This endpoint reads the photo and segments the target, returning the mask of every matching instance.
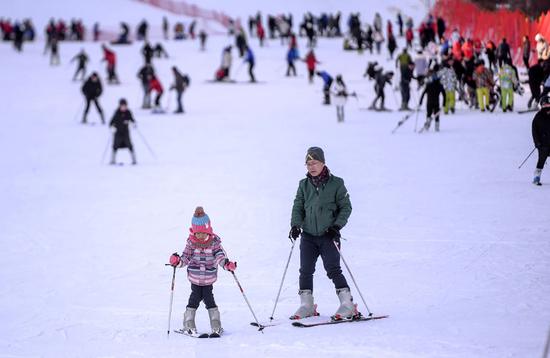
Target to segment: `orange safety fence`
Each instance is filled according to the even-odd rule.
[[[534,39],[536,34],[539,33],[544,36],[547,41],[550,40],[550,10],[542,14],[535,20],[531,20],[524,14],[517,10],[513,11],[505,9],[501,9],[494,11],[490,11],[481,9],[476,5],[466,0],[437,0],[432,10],[432,14],[443,18],[446,23],[446,35],[448,36],[456,27],[463,37],[475,39],[478,38],[482,41],[486,41],[491,40],[498,45],[502,38],[506,38],[511,48],[514,63],[518,64],[522,63],[522,39],[526,34],[531,42],[531,48],[533,52],[531,56],[531,63],[536,62],[537,58],[535,51],[536,44]]]
[[[183,15],[196,18],[200,18],[206,20],[211,20],[217,22],[226,28],[229,28],[231,23],[233,20],[230,16],[222,12],[204,9],[196,5],[187,3],[186,1],[180,0],[135,0],[135,1],[151,5],[178,15]],[[235,25],[239,27],[239,20],[235,21]]]

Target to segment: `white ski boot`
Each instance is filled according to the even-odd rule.
[[[313,316],[317,316],[319,315],[316,309],[318,305],[314,304],[314,299],[312,295],[312,290],[300,290],[298,293],[300,297],[301,301],[301,305],[300,306],[294,315],[289,318],[295,320]]]
[[[332,317],[333,320],[349,320],[361,316],[357,309],[357,305],[353,303],[353,299],[349,288],[342,288],[336,290],[336,292],[340,301],[340,306],[336,312]]]
[[[542,169],[536,169],[534,173],[534,175],[533,184],[538,185],[542,185],[540,181],[540,180]]]
[[[183,326],[184,326],[183,330],[185,334],[192,335],[196,335],[197,331],[195,321],[195,317],[197,309],[195,308],[191,308],[187,307],[185,312],[184,313],[184,319]]]
[[[214,336],[218,337],[223,333],[223,329],[221,325],[220,314],[220,313],[217,307],[212,308],[208,309],[209,319],[210,317],[210,323],[212,331],[211,337]]]

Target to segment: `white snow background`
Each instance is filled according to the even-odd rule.
[[[99,43],[61,43],[61,67],[50,68],[41,42],[24,45],[24,53],[16,54],[8,43],[1,43],[0,139],[0,357],[540,357],[550,324],[550,221],[548,217],[549,186],[535,187],[530,183],[537,155],[532,156],[521,171],[517,167],[533,147],[530,131],[532,114],[480,114],[459,103],[457,114],[442,117],[441,133],[414,134],[414,115],[395,135],[390,134],[403,112],[380,113],[358,110],[373,101],[373,84],[362,77],[367,61],[378,60],[389,70],[395,66],[385,56],[341,52],[341,40],[320,39],[316,52],[324,70],[343,76],[349,88],[364,96],[347,102],[345,123],[336,123],[336,108],[322,105],[321,81],[307,84],[305,64],[298,63],[299,78],[284,78],[286,48],[277,39],[260,49],[256,39],[250,40],[257,57],[256,75],[261,84],[208,84],[220,62],[221,49],[234,40],[225,36],[211,36],[205,52],[200,52],[198,41],[166,42],[171,58],[153,62],[165,88],[172,82],[171,65],[191,75],[191,86],[184,96],[186,115],[153,115],[141,109],[141,87],[136,74],[142,64],[141,44],[116,48],[121,86],[106,86]],[[304,158],[308,146],[322,146],[331,172],[344,178],[354,207],[348,224],[343,230],[343,252],[371,309],[376,314],[389,314],[389,320],[302,329],[287,323],[259,332],[249,325],[253,318],[230,274],[221,270],[214,291],[226,333],[220,340],[196,340],[176,334],[166,338],[171,269],[164,266],[171,252],[183,250],[194,207],[204,206],[231,259],[238,261],[237,275],[259,319],[268,321],[290,248],[288,237],[290,210],[297,185],[305,173]],[[100,100],[109,121],[121,96],[127,98],[141,132],[156,153],[155,160],[136,131],[131,132],[140,165],[113,167],[99,162],[111,135],[92,108],[88,119],[98,126],[80,126],[83,101],[79,82],[70,82],[76,65],[68,62],[83,46],[91,56],[90,69],[99,71],[105,86]],[[15,18],[31,16],[40,34],[49,17],[81,17],[89,28],[95,20],[115,28],[125,18],[134,27],[143,17],[158,27],[164,12],[132,1],[11,1],[0,1],[0,16]],[[343,10],[342,28],[351,9],[362,11],[362,20],[371,22],[376,10],[394,22],[397,5],[420,22],[424,9],[421,1],[338,2],[330,1],[277,2],[295,12],[295,25],[305,10]],[[275,316],[285,320],[298,307],[298,253],[295,249]],[[320,263],[315,278],[315,298],[322,316],[332,315],[338,306],[337,296]],[[177,271],[171,328],[180,327],[190,288],[184,270]],[[257,12],[259,3],[246,0],[226,2],[207,1],[201,5],[241,16]],[[238,81],[247,81],[246,67],[236,58],[232,73]],[[209,330],[206,310],[201,305],[196,318],[200,332]],[[386,88],[386,105],[396,110],[400,95]],[[516,98],[516,109],[525,108],[528,94]],[[162,102],[175,110],[175,100],[166,93]],[[364,314],[366,310],[353,285],[352,292]],[[266,13],[277,10],[272,2],[259,9]],[[305,39],[299,39],[301,56],[306,55]],[[118,160],[129,162],[128,153],[120,151]],[[543,183],[548,184],[549,173],[543,173]]]

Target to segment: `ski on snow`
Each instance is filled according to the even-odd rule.
[[[535,112],[539,110],[536,108],[533,109],[520,110],[516,112],[519,114],[523,114],[526,113]]]
[[[347,320],[341,320],[329,321],[314,323],[307,324],[307,323],[298,322],[294,322],[291,324],[295,327],[307,328],[311,327],[327,325],[346,323],[350,323],[375,320],[387,318],[390,316],[388,315],[384,315],[382,316],[375,316],[363,317],[355,319]]]
[[[220,334],[216,333],[212,333],[210,334],[206,333],[202,333],[190,334],[185,331],[182,329],[178,329],[173,331],[176,333],[181,334],[189,337],[196,338],[220,338],[221,336]]]

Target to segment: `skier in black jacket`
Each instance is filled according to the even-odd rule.
[[[540,111],[535,116],[532,123],[532,133],[534,144],[538,151],[538,160],[534,176],[533,183],[537,185],[541,185],[540,182],[541,173],[547,159],[550,154],[550,96],[546,95],[541,97],[539,102],[541,106]]]
[[[102,124],[106,124],[105,123],[104,115],[102,109],[99,104],[98,99],[102,92],[102,85],[98,75],[95,71],[91,75],[82,87],[82,92],[86,99],[86,105],[85,110],[83,115],[82,124],[87,124],[87,116],[90,106],[93,101],[100,115]]]
[[[433,72],[428,74],[424,91],[422,93],[419,104],[419,108],[422,105],[423,99],[426,94],[427,96],[427,104],[426,121],[423,127],[420,132],[429,130],[432,119],[432,115],[435,119],[435,131],[439,132],[439,122],[440,106],[439,99],[440,93],[443,97],[443,103],[445,103],[446,99],[445,91],[436,74],[438,69],[436,65]]]
[[[529,85],[531,92],[531,97],[528,102],[528,107],[530,108],[533,102],[538,103],[539,98],[541,95],[541,87],[543,83],[544,79],[544,73],[542,65],[543,61],[542,59],[539,59],[536,65],[531,66],[528,70],[528,79]]]
[[[384,89],[386,83],[392,85],[391,81],[393,77],[394,73],[391,71],[384,74],[381,67],[377,67],[375,71],[375,83],[374,90],[375,88],[376,97],[369,108],[370,110],[374,110],[385,111],[387,110],[384,105],[385,98]],[[381,104],[379,109],[376,108],[377,99],[381,99]]]
[[[149,81],[150,77],[155,75],[155,71],[151,64],[145,64],[140,70],[137,75],[141,82],[144,95],[142,103],[142,109],[151,109],[151,99],[149,87]]]
[[[73,77],[73,81],[76,81],[77,77],[80,73],[82,73],[81,80],[85,80],[84,79],[86,75],[86,66],[89,60],[89,59],[84,49],[81,49],[81,51],[71,59],[71,62],[78,61],[78,66],[76,71]]]
[[[143,55],[145,64],[151,64],[151,59],[153,58],[155,51],[153,47],[151,46],[149,42],[146,42],[141,51],[142,55]]]
[[[127,101],[123,98],[119,102],[119,106],[112,118],[109,125],[114,132],[114,136],[112,149],[112,154],[110,164],[112,165],[116,164],[116,150],[123,148],[128,148],[131,154],[133,165],[137,164],[136,158],[132,143],[130,138],[129,127],[130,122],[132,122],[135,129],[136,126],[135,121],[127,105]]]
[[[173,113],[184,113],[183,106],[181,100],[183,93],[190,83],[190,80],[188,75],[180,73],[176,67],[177,66],[173,66],[172,71],[174,75],[174,82],[170,88],[176,90],[176,97],[178,105],[177,110]]]

